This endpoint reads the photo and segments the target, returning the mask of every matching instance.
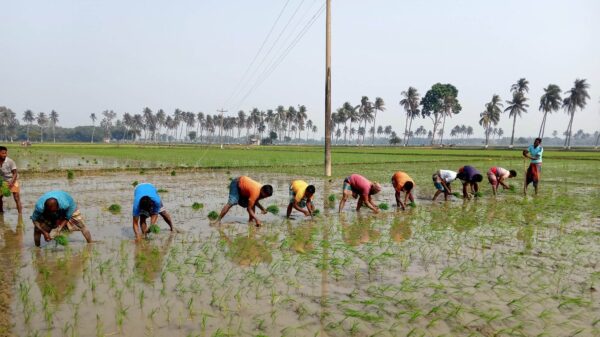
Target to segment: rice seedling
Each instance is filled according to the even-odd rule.
[[[192,209],[196,210],[200,210],[200,209],[204,208],[204,204],[203,203],[195,202],[192,205]]]
[[[319,216],[321,212],[319,209],[314,209],[314,211],[312,211],[312,214],[315,216]]]
[[[163,188],[161,188],[156,191],[159,193],[168,193],[168,190]]]
[[[155,224],[153,224],[149,226],[148,231],[151,233],[155,234],[159,234],[160,232],[160,227],[157,225]]]
[[[273,205],[268,206],[266,209],[266,211],[272,214],[277,215],[279,212],[279,208],[278,206],[273,204]]]
[[[113,214],[117,214],[121,212],[121,206],[118,204],[112,204],[108,207],[108,211]]]
[[[67,179],[71,180],[74,179],[75,175],[73,171],[71,170],[67,170]]]
[[[386,203],[380,203],[378,206],[379,209],[383,210],[387,210],[389,209],[389,205]]]
[[[62,234],[55,237],[54,240],[57,245],[66,246],[69,244],[69,241],[66,235],[62,235]]]
[[[474,196],[477,197],[482,197],[483,195],[483,193],[479,191],[478,191],[474,193]]]
[[[9,187],[8,188],[8,184],[6,181],[2,181],[2,183],[0,187],[1,192],[4,197],[10,197],[12,194]]]
[[[173,169],[170,173],[171,176],[176,176],[176,171],[174,170]]]
[[[218,219],[219,215],[220,214],[215,211],[210,211],[207,216],[209,219],[214,221],[214,220]]]
[[[134,181],[133,181],[131,185],[134,187],[135,187],[140,183],[136,180]]]

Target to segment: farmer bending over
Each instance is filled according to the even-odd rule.
[[[76,231],[80,231],[88,243],[92,242],[91,235],[86,226],[83,218],[73,198],[66,192],[59,190],[55,190],[46,193],[37,200],[34,211],[31,217],[34,225],[34,242],[37,247],[40,247],[40,239],[43,234],[45,241],[50,241],[60,234],[61,230]]]
[[[517,176],[517,172],[514,170],[507,170],[503,168],[499,167],[491,167],[487,173],[489,183],[492,185],[492,190],[494,195],[496,195],[497,191],[499,185],[502,185],[505,190],[510,188],[505,182],[506,179],[512,178]]]
[[[133,230],[137,241],[141,238],[142,234],[146,235],[149,229],[146,223],[146,219],[150,218],[150,226],[157,224],[159,214],[169,226],[171,231],[174,231],[171,217],[164,207],[160,197],[154,185],[147,183],[137,184],[134,190],[133,213]]]
[[[259,183],[246,176],[241,176],[233,180],[230,184],[229,196],[227,204],[223,208],[217,221],[219,221],[225,216],[232,206],[237,205],[246,208],[249,215],[249,222],[254,220],[257,227],[261,225],[261,221],[257,218],[255,210],[256,205],[261,210],[263,215],[267,213],[266,209],[259,203],[259,200],[272,196],[273,190],[272,185],[262,185]]]
[[[471,166],[467,165],[460,168],[459,169],[457,174],[457,178],[462,181],[463,185],[463,198],[468,199],[470,198],[470,194],[467,190],[469,187],[470,193],[475,194],[478,192],[478,183],[482,181],[483,177],[479,171]]]
[[[291,214],[293,208],[302,213],[306,216],[312,215],[314,211],[314,205],[312,201],[313,196],[316,190],[314,185],[309,185],[305,181],[301,180],[295,180],[291,182],[289,188],[289,192],[290,200],[287,209],[287,217],[289,218]],[[304,210],[305,206],[307,210]]]
[[[381,186],[377,183],[372,183],[364,177],[358,174],[352,174],[344,180],[343,187],[343,195],[339,205],[339,213],[341,213],[347,199],[351,196],[355,199],[359,197],[355,211],[359,211],[363,204],[363,203],[375,213],[379,213],[378,207],[374,203],[371,196],[381,191]]]
[[[409,175],[402,171],[398,171],[391,177],[392,184],[395,190],[395,196],[397,207],[401,207],[403,211],[409,199],[414,204],[414,199],[412,191],[415,185],[413,179]],[[401,192],[405,192],[404,202],[401,201]]]
[[[451,184],[457,177],[457,172],[449,170],[443,170],[441,169],[432,175],[433,184],[436,189],[436,191],[431,201],[435,201],[439,194],[444,193],[444,200],[448,201],[448,196],[452,193],[451,188]]]

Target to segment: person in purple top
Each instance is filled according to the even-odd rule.
[[[460,168],[457,172],[457,177],[463,184],[463,197],[467,199],[471,198],[468,190],[468,186],[472,194],[476,194],[478,191],[478,185],[483,179],[483,177],[479,171],[471,166],[467,165]]]
[[[370,208],[375,213],[379,213],[378,207],[374,203],[371,196],[381,191],[381,186],[377,183],[372,183],[364,177],[358,174],[352,174],[344,180],[343,187],[343,195],[339,205],[339,212],[341,212],[349,196],[359,199],[357,203],[356,210],[359,211],[363,204]]]
[[[143,183],[136,186],[134,193],[133,209],[132,213],[133,217],[133,229],[137,240],[141,239],[141,234],[146,235],[148,231],[148,228],[146,224],[146,219],[150,218],[150,225],[156,225],[159,213],[161,216],[169,226],[171,231],[175,231],[174,230],[170,214],[164,207],[156,189],[151,183]]]

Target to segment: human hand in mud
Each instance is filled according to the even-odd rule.
[[[52,240],[52,239],[49,233],[45,232],[43,232],[43,235],[46,242],[48,242]]]
[[[306,216],[310,216],[311,215],[309,211],[305,210],[304,209],[303,214]]]

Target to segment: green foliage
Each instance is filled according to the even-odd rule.
[[[172,176],[176,176],[176,171],[172,170],[174,171],[171,171],[170,175]]]
[[[75,176],[73,171],[71,170],[67,170],[67,179],[71,180],[74,179]]]
[[[10,197],[12,194],[8,186],[8,184],[6,181],[2,181],[1,187],[0,187],[2,195],[5,197]]]
[[[386,203],[380,203],[378,206],[379,209],[383,210],[387,210],[389,209],[389,205]]]
[[[475,192],[474,195],[476,197],[482,197],[483,195],[483,193],[479,191],[477,192]]]
[[[460,196],[462,195],[458,192],[453,192],[452,195],[458,198],[462,197]]]
[[[121,206],[118,204],[112,204],[108,207],[108,211],[109,211],[114,214],[120,213],[121,211]]]
[[[335,202],[336,198],[336,195],[334,194],[330,194],[328,197],[329,202]]]
[[[214,220],[218,219],[219,215],[220,214],[215,211],[212,211],[208,213],[208,217],[210,220]]]
[[[410,208],[415,208],[416,207],[416,203],[415,202],[411,202],[407,204],[409,205],[408,206],[412,207]]]
[[[275,215],[277,215],[279,212],[279,207],[276,205],[271,205],[266,208],[267,212],[271,213]]]
[[[149,226],[148,231],[151,233],[156,234],[160,233],[160,227],[158,225],[154,224]]]
[[[203,203],[194,202],[192,205],[192,209],[197,210],[201,209],[205,206],[204,205]]]
[[[432,87],[421,100],[422,109],[421,113],[423,117],[428,117],[432,114],[437,114],[444,111],[444,99],[449,97],[453,98],[451,103],[448,107],[451,113],[457,114],[463,109],[457,99],[458,91],[453,85],[447,84],[435,83]]]
[[[317,216],[320,215],[320,211],[319,209],[315,209],[312,213],[313,216]]]
[[[54,239],[57,245],[66,246],[67,246],[69,242],[67,236],[61,234],[61,235],[56,236]]]

